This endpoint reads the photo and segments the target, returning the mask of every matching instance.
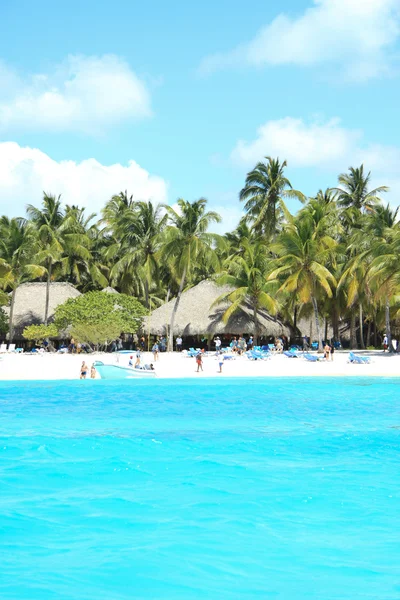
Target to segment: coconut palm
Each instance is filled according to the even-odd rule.
[[[327,232],[324,221],[315,222],[311,213],[305,211],[287,225],[270,249],[278,256],[271,262],[271,272],[268,279],[280,283],[279,292],[296,295],[300,304],[306,304],[311,303],[313,307],[317,333],[319,350],[323,349],[320,326],[318,301],[322,294],[330,298],[333,294],[333,289],[336,284],[333,274],[327,267],[331,262],[337,243]]]
[[[158,205],[153,205],[152,201],[146,202],[139,201],[124,212],[123,218],[117,219],[114,228],[114,233],[117,241],[115,246],[110,248],[110,252],[114,252],[118,258],[110,273],[112,279],[117,282],[120,277],[125,278],[128,272],[135,273],[143,286],[146,306],[150,309],[150,288],[158,285],[159,277],[159,268],[158,253],[161,247],[161,235],[167,222],[167,214],[162,214],[162,207]]]
[[[303,202],[305,199],[302,193],[293,189],[289,180],[285,177],[284,172],[287,165],[286,161],[280,162],[279,158],[275,159],[266,156],[266,162],[259,162],[254,169],[247,174],[245,185],[240,192],[239,197],[241,201],[245,201],[245,208],[248,220],[252,223],[254,228],[257,233],[264,233],[269,237],[275,235],[282,217],[287,211],[283,198],[296,198]]]
[[[382,186],[369,190],[369,186],[371,177],[371,172],[365,174],[364,169],[364,164],[357,168],[350,167],[349,172],[340,174],[338,178],[338,182],[341,187],[333,188],[332,191],[336,192],[339,205],[346,209],[355,209],[356,211],[363,212],[369,211],[380,202],[379,194],[386,192],[390,189],[386,186]]]
[[[16,288],[23,282],[42,276],[44,272],[44,268],[32,262],[32,257],[35,252],[35,246],[37,242],[36,232],[32,225],[24,219],[18,218],[9,219],[3,216],[0,220],[0,287],[6,290],[11,290],[11,296],[9,326],[9,341],[12,342],[14,333],[13,320]]]
[[[219,214],[213,211],[206,211],[207,199],[202,198],[192,202],[180,198],[177,203],[177,210],[169,206],[165,206],[168,217],[168,224],[166,228],[162,252],[165,260],[169,262],[176,277],[179,281],[179,287],[171,316],[169,342],[169,349],[173,346],[174,324],[183,289],[197,262],[203,262],[212,268],[216,268],[219,263],[216,248],[223,245],[223,239],[218,235],[208,232],[210,224],[220,222],[221,218]]]
[[[385,327],[388,340],[389,350],[393,351],[391,332],[390,307],[394,298],[398,297],[400,289],[400,272],[399,267],[400,245],[400,224],[397,220],[398,209],[392,209],[389,206],[385,207],[381,207],[371,215],[370,222],[370,233],[374,234],[372,239],[374,240],[368,253],[371,260],[368,272],[368,276],[369,280],[375,289],[375,298],[380,302],[384,302],[385,312]]]
[[[223,294],[215,301],[214,306],[223,302],[230,303],[222,318],[226,324],[232,315],[247,306],[251,307],[253,313],[254,333],[254,343],[257,344],[259,332],[259,309],[265,309],[272,314],[277,314],[278,304],[271,294],[271,285],[267,281],[269,262],[269,255],[265,244],[259,240],[252,244],[249,240],[242,240],[243,253],[234,255],[226,260],[224,266],[225,272],[216,278],[217,284],[230,286],[234,289]]]

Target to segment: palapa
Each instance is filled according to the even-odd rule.
[[[190,336],[224,334],[238,335],[243,334],[254,334],[253,311],[249,304],[232,316],[226,325],[221,318],[230,304],[226,302],[215,305],[215,301],[223,294],[231,290],[230,286],[220,286],[208,279],[183,292],[175,319],[174,335]],[[159,336],[167,334],[175,301],[174,299],[158,308],[144,321],[143,332]],[[290,329],[280,320],[270,315],[264,310],[259,310],[258,314],[259,324],[259,335],[291,335]]]
[[[15,292],[15,298],[13,318],[14,332],[14,339],[22,338],[22,332],[25,327],[34,324],[40,324],[44,322],[46,298],[46,282],[37,282],[35,283],[25,283],[20,285]],[[81,295],[79,291],[72,285],[68,283],[56,282],[50,284],[49,297],[49,311],[48,316],[50,323],[54,316],[55,308],[69,299],[74,298]],[[10,307],[4,308],[9,316],[10,313]]]

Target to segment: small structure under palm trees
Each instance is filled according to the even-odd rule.
[[[215,305],[216,300],[223,294],[233,289],[228,286],[221,286],[208,279],[183,292],[175,318],[174,335],[195,337],[200,336],[211,338],[215,335],[231,335],[254,334],[253,308],[245,305],[238,311],[231,315],[228,321],[224,324],[223,316],[229,306],[228,302]],[[158,308],[145,320],[143,328],[144,332],[155,336],[168,335],[172,312],[176,301],[172,300]],[[284,335],[290,337],[293,333],[288,326],[279,319],[273,317],[261,308],[258,313],[259,327],[259,332],[263,337]]]
[[[13,326],[14,331],[13,340],[23,340],[22,332],[25,327],[31,325],[44,323],[45,318],[46,292],[47,286],[46,282],[23,283],[16,289],[13,314]],[[75,287],[68,283],[55,282],[50,284],[49,291],[49,302],[48,319],[51,321],[54,315],[55,309],[69,299],[82,295]],[[4,308],[8,315],[10,314],[10,307]]]

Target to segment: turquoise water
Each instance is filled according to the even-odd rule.
[[[0,600],[38,600],[225,599],[269,598],[296,599],[400,599],[400,424],[399,379],[342,379],[290,380],[79,381],[54,383],[4,383],[0,385]]]

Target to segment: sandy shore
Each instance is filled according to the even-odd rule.
[[[214,355],[204,356],[203,372],[196,373],[195,358],[186,358],[183,354],[171,353],[163,353],[155,364],[156,373],[159,378],[216,377],[255,377],[264,376],[279,377],[296,376],[370,376],[393,377],[400,376],[400,355],[391,355],[380,352],[364,352],[363,354],[371,357],[372,362],[368,365],[348,364],[348,351],[335,352],[334,361],[310,363],[301,358],[292,359],[282,355],[274,356],[268,361],[251,361],[245,357],[238,357],[233,360],[225,361],[222,374],[218,373],[218,361]],[[116,356],[110,354],[72,355],[47,354],[41,355],[12,355],[0,355],[0,380],[66,380],[79,379],[81,361],[85,360],[89,367],[96,360],[100,360],[107,364],[113,365],[117,364]],[[121,355],[118,362],[122,366],[128,366],[129,355]],[[153,362],[153,355],[145,353],[143,357],[143,363]]]

